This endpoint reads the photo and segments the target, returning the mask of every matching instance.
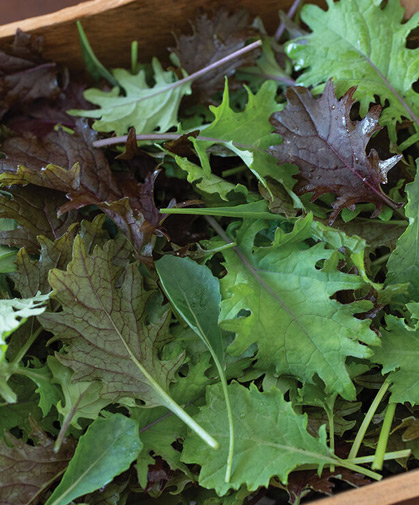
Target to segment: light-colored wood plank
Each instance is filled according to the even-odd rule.
[[[333,497],[326,498],[312,502],[310,505],[402,505],[405,500],[417,499],[417,504],[419,504],[419,470],[415,470],[392,477],[387,478],[379,482],[339,494]]]
[[[147,61],[155,55],[168,58],[166,48],[174,45],[173,30],[190,32],[189,19],[193,18],[199,8],[215,9],[221,6],[229,8],[245,7],[253,16],[260,15],[270,31],[274,31],[279,23],[277,13],[280,8],[287,11],[293,0],[265,0],[257,2],[253,0],[91,0],[53,13],[20,21],[0,27],[0,43],[11,40],[17,28],[44,37],[44,56],[75,69],[83,68],[75,21],[80,19],[98,58],[107,66],[123,66],[129,64],[131,42],[137,39],[139,43],[139,52],[141,61]],[[317,0],[317,3],[325,3],[321,0]]]

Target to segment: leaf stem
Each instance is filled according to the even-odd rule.
[[[381,386],[377,394],[369,408],[359,429],[355,438],[348,456],[348,459],[351,460],[355,459],[357,455],[361,445],[363,439],[370,423],[378,407],[386,392],[390,385],[390,381],[386,379]]]
[[[173,140],[177,140],[184,134],[176,133],[152,133],[148,134],[136,134],[136,141],[158,141]],[[128,135],[122,135],[124,136],[112,137],[95,141],[94,141],[92,145],[97,148],[119,144],[126,143],[128,139]],[[203,136],[196,136],[196,140],[207,142],[230,143],[230,141],[222,139]],[[251,145],[232,142],[234,146],[245,149],[255,149],[255,147]]]
[[[298,8],[300,3],[301,3],[301,0],[294,0],[294,1],[287,13],[287,17],[290,19],[293,17]],[[284,32],[286,28],[284,22],[281,22],[274,36],[276,41],[279,41]]]
[[[404,458],[408,457],[411,453],[411,449],[407,449],[403,450],[395,451],[385,453],[383,458],[384,460],[388,460]],[[374,461],[375,456],[374,454],[372,455],[359,457],[355,458],[352,460],[350,460],[351,463],[360,464],[370,463]]]
[[[378,442],[375,453],[373,462],[371,466],[372,470],[382,470],[385,452],[387,445],[397,403],[393,402],[389,402],[388,406],[387,406]]]
[[[335,453],[335,441],[334,434],[335,436],[334,429],[334,421],[333,410],[328,409],[330,408],[325,408],[326,414],[328,419],[329,427],[329,447],[333,454]],[[330,472],[334,472],[335,468],[333,464],[330,467]]]
[[[43,329],[42,326],[38,326],[40,327],[34,332],[33,332],[22,346],[17,354],[13,360],[11,361],[9,366],[12,368],[16,366],[22,359],[33,344]]]

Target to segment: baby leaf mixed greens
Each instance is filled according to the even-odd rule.
[[[0,48],[0,392],[0,503],[10,505],[67,505],[71,504],[258,505],[265,495],[279,505],[310,500],[313,492],[331,495],[336,490],[368,484],[389,474],[419,466],[419,377],[415,360],[419,350],[419,260],[418,251],[419,161],[419,13],[405,21],[398,0],[328,0],[325,9],[307,3],[292,20],[280,12],[277,34],[268,34],[261,20],[242,10],[199,13],[192,23],[192,34],[176,33],[174,47],[150,62],[138,61],[139,42],[132,43],[131,68],[106,69],[98,59],[81,24],[77,23],[88,75],[75,75],[42,57],[40,40],[18,31],[13,44]]]

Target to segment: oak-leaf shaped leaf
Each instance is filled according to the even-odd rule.
[[[380,183],[387,183],[387,173],[400,159],[402,155],[396,155],[386,160],[380,160],[377,152],[373,149],[367,154],[366,149],[371,136],[381,128],[378,124],[381,108],[377,105],[372,107],[362,121],[351,121],[350,114],[354,99],[355,87],[350,88],[340,101],[335,98],[333,82],[329,80],[321,97],[316,100],[308,89],[300,86],[289,88],[286,95],[288,102],[283,110],[272,114],[271,121],[275,128],[275,132],[281,135],[284,143],[270,147],[271,154],[277,158],[280,164],[291,163],[299,166],[298,182],[294,190],[300,194],[313,192],[313,201],[323,194],[333,192],[337,197],[332,206],[329,223],[332,224],[341,210],[345,207],[354,210],[357,202],[373,202],[376,206],[373,217],[379,214],[384,203],[395,205],[381,190]]]
[[[104,386],[102,397],[116,400],[125,397],[140,399],[148,405],[165,405],[157,391],[167,391],[170,383],[174,381],[176,372],[184,359],[184,354],[167,361],[161,361],[157,355],[164,344],[171,339],[169,328],[171,316],[169,311],[160,311],[152,321],[146,306],[155,292],[145,290],[139,268],[136,262],[124,267],[113,265],[113,240],[109,241],[101,248],[97,246],[89,256],[82,238],[78,236],[74,241],[73,258],[65,271],[54,269],[50,271],[49,282],[54,291],[52,297],[61,303],[63,311],[58,313],[47,313],[39,320],[44,327],[66,344],[66,352],[56,354],[57,360],[74,370],[73,381],[101,380]]]
[[[74,452],[74,443],[70,440],[66,440],[57,454],[54,450],[54,441],[47,436],[34,421],[30,419],[32,430],[31,439],[35,441],[35,446],[14,437],[11,433],[5,432],[4,439],[0,439],[0,504],[5,505],[36,505],[40,503],[45,493],[66,468]]]

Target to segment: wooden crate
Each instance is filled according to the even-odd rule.
[[[278,23],[278,18],[274,15],[279,9],[286,10],[291,6],[292,0],[211,0],[92,0],[52,13],[0,26],[0,43],[11,41],[17,28],[36,35],[42,35],[44,42],[44,56],[53,60],[65,64],[73,70],[84,69],[75,21],[81,20],[91,43],[99,59],[107,66],[118,66],[129,65],[130,45],[133,40],[139,40],[139,52],[141,60],[145,61],[155,55],[160,56],[166,54],[166,48],[175,44],[172,34],[175,28],[184,32],[188,30],[188,19],[193,18],[197,8],[214,9],[222,5],[230,8],[245,7],[251,14],[261,16],[267,29],[272,32]],[[386,479],[381,482],[342,493],[336,496],[315,501],[312,505],[419,505],[419,469]],[[419,11],[419,0],[402,0],[402,4],[406,7],[406,17],[410,17],[415,12]],[[310,0],[310,3],[325,4],[322,0]]]

